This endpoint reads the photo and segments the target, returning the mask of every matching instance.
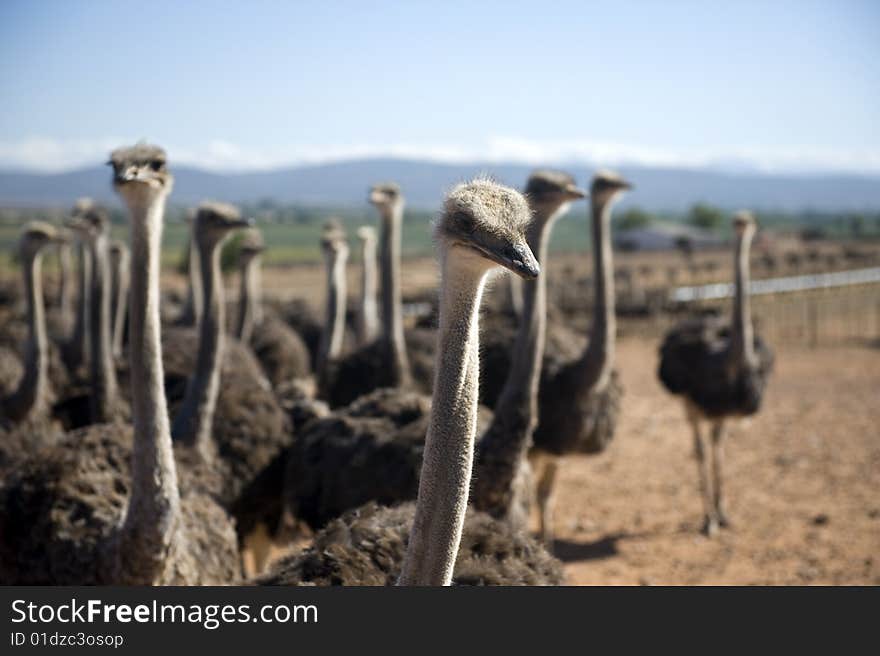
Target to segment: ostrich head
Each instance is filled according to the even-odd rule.
[[[345,231],[340,222],[335,219],[329,219],[325,225],[322,233],[321,242],[322,251],[326,257],[332,261],[341,256],[347,257],[349,253],[349,248]]]
[[[472,182],[458,185],[446,197],[442,216],[435,227],[435,237],[442,251],[462,256],[469,266],[484,270],[500,265],[527,279],[534,279],[539,275],[540,267],[526,240],[526,232],[531,220],[531,212],[524,198],[519,192],[486,179],[477,179]]]
[[[740,210],[733,215],[732,220],[732,225],[736,234],[739,236],[752,236],[756,230],[757,226],[757,223],[753,214],[746,210]]]
[[[360,226],[357,231],[357,236],[362,243],[372,243],[376,241],[376,233],[374,229],[370,226]]]
[[[404,200],[399,186],[394,183],[383,183],[372,186],[369,196],[369,200],[379,211],[382,216],[388,216],[392,215],[394,210],[399,210],[403,205]]]
[[[65,222],[65,226],[71,230],[82,239],[88,241],[93,242],[102,236],[106,236],[109,232],[109,216],[106,210],[91,203],[87,205],[81,202],[77,204],[71,217]]]
[[[109,243],[109,254],[114,261],[118,261],[128,254],[128,247],[123,241],[115,239]]]
[[[590,195],[593,203],[600,206],[604,206],[614,202],[619,199],[621,192],[632,189],[634,187],[618,174],[614,172],[606,170],[600,170],[594,175],[591,186]]]
[[[536,170],[530,176],[526,185],[525,193],[530,205],[534,209],[542,208],[547,211],[536,212],[537,216],[550,216],[564,213],[572,201],[582,199],[587,196],[586,192],[577,186],[573,177],[566,173],[552,170]]]
[[[246,264],[263,253],[266,249],[262,234],[257,228],[252,227],[245,230],[243,233],[242,239],[239,245],[239,257],[242,265]]]
[[[204,201],[199,205],[194,222],[194,233],[200,247],[209,249],[221,243],[234,230],[251,226],[254,222],[250,219],[243,219],[238,209],[230,204],[208,201]]]
[[[173,177],[167,169],[165,151],[157,146],[140,143],[135,146],[120,148],[112,152],[108,163],[113,167],[113,186],[133,211],[142,211],[156,201],[165,197],[170,193],[173,186]]]
[[[40,221],[34,221],[26,224],[22,230],[19,242],[19,253],[22,261],[28,261],[32,259],[46,247],[54,244],[65,243],[67,238],[64,232],[60,231],[54,226],[48,223]]]

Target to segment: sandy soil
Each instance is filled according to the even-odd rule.
[[[777,354],[777,366],[761,415],[730,426],[726,452],[728,507],[734,526],[713,539],[700,536],[701,510],[690,432],[680,404],[672,401],[656,380],[656,345],[645,340],[625,340],[619,346],[619,364],[626,390],[622,420],[614,443],[606,453],[596,457],[571,457],[564,459],[559,479],[555,553],[565,562],[569,584],[880,584],[880,349],[865,347],[841,347],[818,350],[786,350]]]

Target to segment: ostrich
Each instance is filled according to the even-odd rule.
[[[339,222],[331,221],[325,227],[322,235],[321,246],[325,261],[327,276],[327,291],[325,321],[318,352],[317,367],[318,376],[320,381],[319,386],[324,392],[330,384],[342,349],[345,323],[346,287],[345,273],[349,250],[345,233]]]
[[[616,324],[610,221],[612,207],[623,191],[633,188],[630,184],[615,173],[600,170],[593,178],[590,189],[595,298],[589,343],[578,358],[558,367],[557,371],[547,371],[539,392],[539,423],[534,434],[534,448],[530,454],[536,478],[536,497],[543,539],[549,544],[552,539],[552,520],[555,480],[558,469],[558,457],[567,453],[597,453],[603,451],[613,438],[622,391],[614,364]]]
[[[401,585],[449,585],[458,559],[460,582],[559,583],[559,565],[534,541],[504,524],[472,510],[466,522],[466,513],[478,409],[479,348],[479,308],[488,273],[500,265],[530,279],[537,276],[540,268],[524,238],[530,210],[519,193],[483,179],[457,186],[446,198],[443,214],[435,230],[441,265],[440,317],[433,397],[417,502],[393,508],[363,507],[334,522],[317,535],[314,546],[278,562],[258,581],[265,584],[322,583],[392,583],[396,579]],[[462,572],[461,564],[471,565],[470,571]]]
[[[128,303],[129,283],[128,273],[130,257],[129,249],[121,240],[111,240],[109,250],[112,272],[112,284],[111,288],[112,306],[112,348],[113,356],[118,359],[122,357]]]
[[[660,349],[659,378],[670,393],[683,397],[686,415],[693,429],[695,456],[697,461],[701,493],[705,509],[703,532],[710,536],[729,523],[726,512],[722,487],[722,455],[725,418],[751,415],[758,412],[773,363],[773,354],[761,338],[754,334],[748,296],[749,274],[749,252],[756,225],[751,213],[742,211],[734,215],[733,224],[736,236],[734,263],[735,278],[732,319],[728,322],[713,316],[691,319],[672,329],[666,336]],[[712,423],[712,466],[710,475],[699,423],[702,419]]]
[[[61,244],[64,237],[51,225],[40,222],[31,222],[24,227],[18,246],[27,305],[28,336],[23,371],[20,360],[6,349],[0,349],[0,363],[3,373],[1,377],[5,386],[18,379],[16,387],[0,399],[0,481],[4,480],[6,469],[13,463],[58,438],[60,433],[53,424],[50,414],[50,398],[48,376],[48,340],[45,321],[41,271],[43,253],[51,244]]]
[[[91,386],[89,404],[92,423],[107,423],[126,416],[129,412],[120,399],[112,354],[111,307],[111,285],[109,261],[109,218],[105,212],[89,209],[73,219],[69,225],[80,237],[88,249],[91,286],[88,295],[90,304],[87,324],[90,328],[89,339],[89,374]]]
[[[376,284],[376,238],[374,229],[369,226],[362,226],[356,231],[361,243],[362,270],[360,304],[357,317],[357,335],[359,343],[362,346],[374,341],[378,335],[379,321],[377,313]]]
[[[67,334],[72,323],[72,305],[71,282],[70,278],[71,274],[71,247],[69,242],[66,240],[58,244],[57,250],[59,266],[59,289],[58,300],[59,322],[64,334]]]
[[[78,264],[78,288],[77,309],[73,331],[64,349],[63,357],[68,370],[74,375],[88,363],[89,357],[88,349],[89,345],[90,326],[88,322],[91,303],[90,295],[91,291],[91,261],[85,241],[80,239],[77,246]],[[87,212],[93,212],[105,214],[105,210],[97,207],[91,199],[87,198],[78,199],[71,217],[75,220]]]
[[[240,291],[235,334],[241,343],[250,345],[270,383],[278,394],[287,393],[295,382],[308,378],[311,373],[310,355],[305,344],[299,335],[290,328],[272,312],[264,308],[261,299],[261,279],[260,272],[262,253],[266,250],[262,235],[257,228],[249,228],[244,233],[239,252]]]
[[[494,409],[493,421],[477,446],[476,469],[473,497],[474,506],[499,519],[510,519],[516,526],[525,527],[528,520],[528,500],[531,490],[523,489],[530,478],[522,470],[526,462],[525,456],[532,442],[532,434],[538,422],[538,389],[541,376],[546,320],[546,268],[536,281],[523,281],[523,302],[517,337],[512,349],[512,360],[504,387]],[[571,202],[585,197],[586,193],[578,188],[570,175],[554,171],[535,171],[527,182],[525,194],[534,218],[526,233],[528,243],[543,268],[546,264],[547,248],[551,231],[556,219],[568,211]]]
[[[114,424],[98,425],[70,434],[64,442],[24,462],[1,492],[0,532],[5,536],[0,551],[0,581],[22,584],[203,584],[228,582],[241,576],[234,530],[223,510],[207,497],[194,493],[180,495],[163,388],[163,367],[160,355],[159,278],[160,245],[165,201],[173,183],[161,148],[141,144],[111,153],[114,186],[128,206],[131,217],[131,336],[129,348],[132,386],[132,430]]]
[[[283,470],[280,457],[292,437],[286,417],[256,364],[257,373],[241,362],[253,357],[235,340],[227,340],[225,333],[225,306],[220,259],[221,244],[232,231],[250,225],[232,205],[205,201],[200,205],[193,223],[193,235],[198,247],[203,304],[195,364],[191,356],[192,342],[185,329],[176,343],[163,349],[166,358],[173,361],[176,372],[188,368],[191,372],[184,397],[177,410],[171,432],[178,445],[177,454],[186,465],[187,485],[214,495],[234,517],[241,538],[260,523],[277,524]]]
[[[332,407],[344,405],[365,394],[382,387],[408,387],[413,381],[404,336],[400,284],[400,241],[404,204],[404,199],[397,184],[374,185],[370,194],[370,201],[377,209],[381,218],[380,252],[382,297],[381,301],[382,333],[377,340],[340,359],[334,367],[333,375],[324,387],[326,399]]]

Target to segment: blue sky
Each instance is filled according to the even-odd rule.
[[[0,166],[58,170],[100,161],[112,145],[142,137],[164,145],[175,160],[220,169],[264,168],[280,164],[385,154],[454,160],[589,161],[610,164],[753,166],[772,171],[831,170],[880,173],[880,1],[784,2],[441,2],[224,2],[34,1],[2,0],[0,10]]]

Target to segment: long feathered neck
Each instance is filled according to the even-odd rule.
[[[188,245],[188,255],[187,298],[181,318],[181,323],[185,325],[194,325],[198,326],[200,322],[204,304],[198,248],[194,234],[191,233]]]
[[[371,342],[376,338],[378,330],[377,304],[376,293],[376,246],[374,238],[363,240],[362,251],[361,304],[359,311],[360,328],[358,337],[361,344],[366,344]]]
[[[346,293],[346,278],[345,271],[347,256],[344,252],[336,251],[326,256],[327,291],[324,327],[322,333],[317,363],[319,375],[325,375],[327,364],[337,359],[341,353],[344,334]]]
[[[112,336],[112,348],[114,357],[121,357],[122,353],[126,314],[128,306],[127,301],[129,290],[129,282],[128,273],[129,257],[127,251],[122,251],[116,263],[115,272],[113,327]]]
[[[584,391],[603,385],[608,381],[614,364],[616,326],[615,303],[610,223],[612,203],[607,199],[593,199],[591,203],[591,217],[592,239],[594,254],[594,287],[595,299],[589,343],[579,363],[583,374],[580,378]]]
[[[478,446],[473,504],[478,508],[498,518],[510,518],[517,522],[528,520],[512,510],[526,507],[525,500],[515,499],[514,484],[524,456],[531,443],[532,435],[538,420],[537,398],[544,350],[546,323],[546,263],[547,247],[552,227],[563,208],[539,206],[534,209],[534,218],[527,235],[528,243],[542,266],[538,280],[522,282],[523,299],[522,312],[508,377],[494,410],[493,421]]]
[[[162,225],[166,197],[160,196],[146,206],[132,208],[130,323],[130,358],[132,389],[133,450],[132,461],[132,489],[121,533],[121,542],[117,553],[120,583],[152,584],[160,580],[180,519],[180,501],[163,383],[164,375],[161,354],[159,274]]]
[[[91,264],[91,297],[89,321],[90,327],[90,372],[92,391],[90,402],[93,422],[102,423],[112,421],[118,408],[118,390],[111,348],[110,309],[111,305],[109,264],[108,259],[108,237],[104,233],[89,240],[89,248]]]
[[[262,322],[261,285],[261,257],[257,255],[248,258],[243,262],[240,272],[239,312],[236,330],[236,336],[242,343],[248,343],[252,336],[254,328]]]
[[[426,439],[414,522],[399,584],[404,585],[450,585],[462,533],[470,485],[478,405],[479,351],[478,317],[487,270],[471,256],[451,250],[442,253],[439,327],[432,407]]]
[[[58,248],[59,270],[60,279],[59,284],[59,309],[62,325],[65,326],[65,331],[69,328],[71,320],[71,310],[72,306],[70,277],[71,261],[71,252],[70,245],[66,243],[61,243]]]
[[[48,343],[45,322],[41,273],[42,253],[37,252],[23,262],[22,270],[27,306],[28,338],[24,374],[15,392],[4,401],[3,405],[7,415],[15,421],[21,421],[33,413],[45,410],[47,405],[47,370],[48,364],[47,353]]]
[[[383,206],[380,211],[382,218],[381,243],[382,287],[382,304],[383,338],[387,345],[390,360],[388,364],[392,375],[393,386],[401,386],[408,384],[411,379],[408,357],[404,338],[400,281],[400,248],[403,207],[402,203],[397,203],[391,206]]]
[[[733,366],[745,368],[752,365],[755,361],[753,329],[751,318],[749,295],[750,274],[749,267],[749,259],[752,231],[747,229],[737,237],[735,252],[734,268],[735,272],[733,310],[731,333],[730,361]]]
[[[220,265],[220,242],[199,239],[199,258],[204,304],[200,325],[199,347],[194,375],[190,378],[184,400],[174,421],[172,432],[174,438],[196,448],[203,457],[208,458],[212,455],[211,428],[219,390],[221,364],[225,338],[225,305],[222,275]]]
[[[73,354],[69,365],[73,370],[78,368],[89,359],[89,336],[90,332],[89,319],[91,300],[91,259],[86,245],[83,241],[79,241],[77,250],[79,263],[78,280],[78,300],[76,317],[72,339]]]

